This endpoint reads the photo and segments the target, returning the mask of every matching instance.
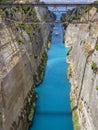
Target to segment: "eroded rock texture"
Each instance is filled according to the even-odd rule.
[[[3,20],[1,15],[0,17],[0,130],[27,130],[30,123],[31,117],[30,117],[32,114],[31,107],[35,107],[34,103],[36,98],[36,93],[35,95],[34,89],[35,85],[41,82],[44,69],[47,56],[46,54],[47,50],[47,47],[52,29],[50,25],[29,24],[29,25],[25,24],[13,23],[14,22],[9,23],[9,22],[6,23],[4,19]],[[31,10],[29,15],[35,20],[35,19],[39,21],[44,20],[44,19],[47,13],[47,18],[45,19],[52,19],[54,15],[49,12],[46,8],[39,9],[36,7]],[[13,15],[13,11],[11,16],[17,19],[22,16],[20,11],[16,8],[14,8],[14,13]],[[22,8],[24,12],[25,13],[27,9],[28,8]],[[5,9],[1,9],[1,14],[5,11]]]
[[[90,23],[86,24],[80,24],[74,25],[70,24],[67,28],[65,34],[65,43],[67,47],[71,47],[71,49],[67,60],[70,65],[71,70],[70,73],[70,81],[72,86],[71,91],[71,99],[73,99],[74,100],[76,105],[79,118],[79,121],[81,126],[81,130],[97,130],[98,128],[98,86],[98,47],[97,49],[98,43],[98,23]],[[95,14],[95,18],[98,16],[97,12],[95,13],[96,8],[94,8],[90,11],[91,15]]]

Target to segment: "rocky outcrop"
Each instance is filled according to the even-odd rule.
[[[65,45],[70,48],[71,48],[69,53],[68,51],[68,58],[67,60],[70,65],[69,71],[68,74],[71,84],[71,100],[73,107],[72,112],[76,111],[78,115],[79,119],[72,119],[74,120],[74,124],[77,120],[80,125],[81,126],[74,126],[75,130],[97,130],[98,128],[98,122],[97,124],[98,116],[98,47],[98,27],[97,25],[98,23],[94,22],[96,23],[81,24],[77,24],[73,25],[73,24],[68,25],[68,26],[65,33]],[[94,14],[95,8],[94,8],[90,11],[91,15],[93,15]],[[97,18],[97,13],[96,16]],[[74,105],[73,104],[74,101]]]
[[[79,7],[75,8],[74,7],[71,11],[69,8],[67,12],[62,14],[61,18],[61,22],[62,20],[63,22],[67,20],[68,22],[69,20],[69,22],[73,20],[80,19],[83,14],[85,13],[85,9],[82,7],[77,8]]]
[[[47,50],[49,39],[52,29],[50,25],[28,24],[30,25],[24,24],[26,23],[22,24],[17,23],[9,22],[6,23],[4,19],[2,19],[2,14],[5,18],[7,15],[4,8],[2,10],[1,8],[0,23],[0,130],[27,130],[30,123],[33,118],[34,114],[36,95],[34,91],[34,87],[41,82],[43,75],[43,73],[45,66],[47,55]],[[41,9],[40,8],[40,13],[38,8],[33,8],[30,13],[30,15],[35,21],[35,19],[40,21],[42,18],[44,21],[44,15],[46,10],[47,14],[49,20],[48,12],[46,8],[42,9],[44,13],[44,14],[41,13]],[[13,15],[13,10],[11,16],[17,18],[22,15],[21,14],[20,10],[16,8],[14,8],[14,13]],[[26,12],[27,8],[20,8],[25,12]]]
[[[61,21],[64,22],[69,22],[70,23],[77,20],[80,20],[81,16],[83,16],[84,15],[86,11],[84,10],[87,10],[82,7],[73,8],[72,6],[72,9],[68,9],[67,12],[62,14],[61,17]],[[64,24],[63,23],[63,28],[64,26],[65,30],[68,25],[68,23]]]

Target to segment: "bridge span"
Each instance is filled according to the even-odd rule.
[[[14,23],[25,24],[23,23],[28,24],[70,24],[68,23],[76,24],[80,24],[84,23],[85,24],[89,22],[98,22],[98,19],[94,19],[94,15],[95,17],[96,13],[92,16],[91,16],[89,9],[93,7],[94,7],[98,8],[98,4],[96,3],[68,3],[69,2],[65,3],[46,3],[46,4],[42,2],[40,3],[0,3],[0,11],[3,8],[7,15],[8,16],[4,18],[2,15],[3,19],[5,19],[6,23]],[[58,11],[59,13],[58,7],[64,7],[65,9],[66,16],[66,20],[62,22],[63,21],[50,21],[44,20],[38,21],[32,20],[32,19],[29,14],[34,8],[35,7],[40,7],[44,8],[49,7],[53,7],[53,12]],[[86,8],[89,10],[85,13],[84,11],[84,15],[82,12],[82,14],[80,13],[81,11],[78,13],[77,11],[76,17],[82,17],[82,20],[81,18],[70,20],[68,20],[70,16],[66,14],[68,13],[68,11],[68,7],[71,7],[78,8],[78,11],[82,6],[82,8]],[[12,12],[16,14],[17,10],[21,12],[20,18],[17,19],[16,16],[13,16],[12,18]],[[22,8],[26,8],[24,7],[28,8],[26,13],[24,13],[24,9]]]

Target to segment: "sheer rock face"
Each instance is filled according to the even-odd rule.
[[[96,46],[98,43],[98,23],[92,23],[94,24],[89,23],[91,24],[80,24],[74,25],[70,24],[67,28],[65,32],[65,45],[68,47],[72,47],[72,49],[67,59],[72,69],[72,77],[70,78],[71,86],[72,84],[71,93],[73,94],[76,104],[78,104],[78,111],[79,119],[81,127],[81,130],[97,130],[98,128],[98,88],[98,50],[96,50]],[[92,64],[95,63],[96,65],[96,70],[92,69]]]
[[[25,24],[21,26],[16,24],[7,24],[3,21],[1,17],[0,18],[0,130],[27,130],[29,123],[27,120],[28,113],[30,112],[30,108],[27,106],[31,106],[33,101],[35,100],[34,86],[35,86],[34,76],[35,74],[37,78],[38,76],[38,68],[41,62],[42,62],[42,56],[47,49],[48,38],[50,37],[51,27],[50,25],[25,25]],[[38,13],[35,8],[35,14],[34,16],[39,20]],[[39,12],[40,18],[41,16],[41,12]],[[43,12],[47,11],[45,8]]]

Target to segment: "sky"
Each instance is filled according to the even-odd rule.
[[[79,2],[79,3],[91,3],[91,2],[94,2],[95,0],[40,0],[41,2],[45,2],[45,3],[64,3],[64,2],[67,3],[67,2],[74,3],[76,2],[76,3]],[[59,10],[67,10],[64,7],[58,7]],[[50,7],[50,11],[51,9],[53,10],[53,7]],[[70,7],[68,9],[70,9]],[[97,0],[96,0],[97,1]]]
[[[82,3],[87,2],[93,2],[95,0],[39,0],[42,1],[52,3],[56,2],[56,3],[60,2],[58,3],[68,2],[72,2],[70,3],[75,2],[84,2]]]

